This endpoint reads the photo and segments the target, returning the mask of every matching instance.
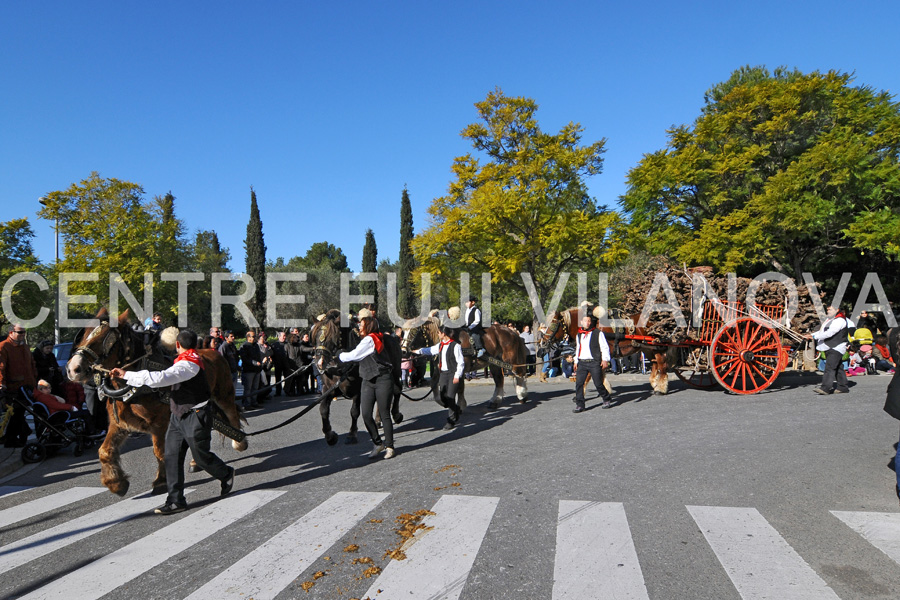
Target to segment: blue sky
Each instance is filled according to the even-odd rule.
[[[427,226],[427,206],[447,190],[453,158],[470,150],[458,133],[478,117],[473,105],[494,88],[537,100],[540,127],[553,132],[572,120],[583,125],[585,143],[607,138],[604,172],[588,181],[591,195],[611,207],[625,190],[625,175],[645,154],[663,147],[668,126],[691,122],[699,113],[704,91],[744,64],[855,72],[856,82],[896,94],[900,88],[900,6],[895,2],[799,2],[762,0],[754,2],[359,2],[3,2],[0,12],[0,222],[28,215],[36,231],[35,249],[44,261],[54,257],[52,224],[37,220],[38,197],[86,178],[92,172],[142,184],[148,197],[173,191],[178,214],[190,230],[213,229],[232,253],[232,269],[242,271],[250,185],[257,191],[269,258],[303,255],[312,243],[325,240],[343,248],[352,269],[359,270],[366,228],[373,228],[380,258],[398,258],[400,197],[405,184],[412,199],[416,232]]]

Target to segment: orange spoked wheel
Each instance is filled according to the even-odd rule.
[[[770,386],[784,367],[783,349],[778,333],[768,325],[752,318],[745,317],[729,322],[722,327],[713,340],[711,348],[712,371],[716,381],[726,389],[739,394],[754,394]]]

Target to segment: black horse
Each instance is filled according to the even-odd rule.
[[[315,345],[315,364],[321,374],[323,382],[323,392],[328,392],[319,405],[322,422],[322,430],[328,445],[335,445],[339,436],[332,430],[330,422],[330,410],[332,401],[339,396],[351,399],[351,427],[344,443],[357,444],[358,421],[360,414],[360,395],[362,380],[359,375],[357,363],[341,364],[338,359],[339,352],[353,350],[360,340],[354,328],[340,327],[341,312],[333,308],[311,329],[311,339]],[[391,416],[394,423],[402,422],[403,416],[399,409],[399,399],[401,394],[400,373],[400,353],[399,340],[386,334],[384,340],[386,350],[390,353],[392,365],[392,376],[394,380],[394,396],[391,407]]]

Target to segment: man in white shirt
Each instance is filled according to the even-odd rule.
[[[586,315],[581,319],[579,332],[576,338],[576,351],[574,357],[574,362],[576,371],[575,392],[574,402],[577,406],[573,409],[573,413],[580,413],[585,411],[584,385],[588,374],[590,374],[598,392],[603,400],[601,408],[606,409],[613,407],[612,397],[603,384],[604,378],[604,370],[609,367],[610,355],[609,347],[604,335],[599,329],[593,327],[593,321],[591,317]]]
[[[232,490],[235,470],[227,465],[210,450],[212,415],[210,408],[210,390],[203,368],[202,358],[196,353],[197,334],[185,329],[179,333],[176,340],[176,350],[178,354],[172,366],[162,371],[126,371],[117,367],[110,372],[111,376],[125,381],[129,386],[158,388],[173,386],[170,397],[171,417],[165,440],[165,465],[168,493],[165,505],[155,510],[156,514],[167,515],[178,513],[187,509],[184,493],[184,465],[187,449],[190,448],[193,459],[199,467],[221,482],[221,496],[225,496]]]
[[[535,375],[536,351],[536,347],[534,335],[531,331],[531,326],[527,324],[523,326],[523,331],[519,334],[525,344],[526,349],[528,353],[526,357],[528,375]]]
[[[825,364],[821,386],[814,389],[817,394],[849,393],[848,379],[842,365],[844,353],[848,350],[849,330],[855,326],[836,306],[829,306],[826,313],[827,317],[818,331],[804,336],[817,342],[816,350],[825,352]]]
[[[456,402],[457,389],[460,384],[464,369],[464,360],[460,344],[450,337],[451,329],[445,326],[441,330],[441,341],[434,346],[412,351],[416,354],[438,356],[438,363],[439,377],[438,388],[441,404],[450,410],[447,423],[444,427],[445,430],[453,429],[459,420],[461,410]]]
[[[477,298],[473,295],[466,301],[465,324],[471,340],[472,346],[476,351],[476,357],[481,358],[485,352],[482,340],[482,334],[484,330],[482,324],[482,315],[480,309],[476,306]]]

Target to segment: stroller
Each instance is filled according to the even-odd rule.
[[[24,387],[19,389],[19,394],[13,394],[7,395],[6,399],[11,400],[19,405],[29,414],[33,416],[36,440],[27,442],[22,449],[21,456],[23,463],[36,463],[70,445],[75,444],[73,455],[77,457],[82,455],[85,449],[93,447],[96,436],[86,436],[86,424],[83,418],[73,416],[67,411],[61,411],[51,415],[48,408],[42,403],[34,400],[28,390]]]

